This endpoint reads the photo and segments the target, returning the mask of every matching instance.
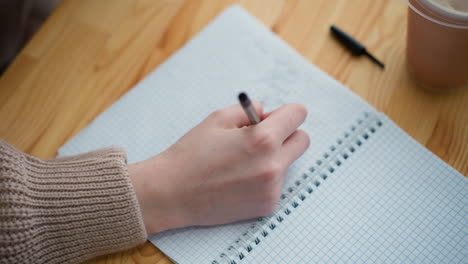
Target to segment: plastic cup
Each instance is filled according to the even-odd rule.
[[[408,20],[406,53],[407,65],[411,75],[416,81],[416,82],[424,87],[434,90],[446,90],[459,87],[464,87],[468,86],[468,0],[405,0],[408,5]],[[451,4],[456,9],[450,9]]]

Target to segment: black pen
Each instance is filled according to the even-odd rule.
[[[258,124],[261,121],[260,118],[257,113],[247,94],[242,92],[243,93],[240,93],[238,97],[241,105],[248,117],[251,123],[254,125]]]
[[[330,29],[334,37],[336,37],[339,41],[341,43],[356,56],[364,55],[368,57],[375,63],[383,69],[385,65],[370,53],[367,50],[364,46],[345,32],[333,24],[330,28]]]

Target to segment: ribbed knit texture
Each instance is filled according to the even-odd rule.
[[[110,148],[71,157],[49,160],[41,160],[20,152],[10,145],[0,140],[0,263],[78,263],[96,256],[131,248],[145,241],[147,236],[138,203],[128,175],[125,152],[117,148]]]

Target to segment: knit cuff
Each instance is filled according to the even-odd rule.
[[[0,260],[7,254],[10,261],[27,260],[23,263],[77,263],[93,257],[131,248],[146,241],[147,237],[138,202],[128,175],[125,152],[117,148],[110,148],[62,159],[41,160],[19,152],[9,145],[0,144],[0,161],[3,168],[0,184],[2,189],[0,210],[2,219],[4,216],[7,221],[0,221]]]

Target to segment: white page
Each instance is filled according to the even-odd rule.
[[[114,145],[121,146],[127,150],[129,163],[146,159],[164,150],[212,111],[237,103],[237,94],[241,91],[247,91],[252,98],[262,101],[267,112],[286,102],[301,102],[308,108],[309,115],[302,129],[307,130],[311,137],[312,143],[310,149],[293,165],[289,171],[285,186],[288,186],[333,144],[340,135],[364,112],[376,112],[373,108],[343,86],[312,65],[284,43],[266,28],[239,7],[234,7],[227,10],[180,50],[97,118],[87,127],[59,150],[59,156],[75,154],[103,147]],[[170,257],[181,263],[204,263],[210,261],[229,246],[253,221],[248,221],[228,225],[212,227],[194,227],[170,231],[149,237],[152,241]]]
[[[311,64],[237,5],[227,10],[175,54],[93,121],[90,125],[59,149],[59,156],[76,154],[112,145],[123,147],[128,153],[128,163],[140,161],[150,157],[164,150],[213,111],[237,103],[237,94],[241,91],[247,91],[251,98],[264,102],[265,112],[287,102],[300,102],[307,106],[309,113],[306,123],[302,128],[308,131],[312,140],[311,148],[302,159],[313,160],[322,154],[316,150],[323,150],[364,111],[375,111],[370,106],[346,88]],[[230,225],[211,227],[195,227],[167,232],[150,237],[150,240],[171,257],[180,262],[192,263],[209,261],[214,253],[223,251],[252,221],[247,221]],[[291,167],[286,185],[290,184],[293,176],[306,169],[303,165],[309,163],[300,161]]]
[[[327,146],[315,136],[326,137],[325,143],[335,139],[354,119],[364,111],[370,112],[374,109],[349,90],[311,64],[242,9],[236,6],[227,10],[175,54],[93,121],[90,125],[59,149],[59,156],[75,154],[103,147],[117,145],[127,149],[129,163],[140,161],[157,154],[172,144],[190,129],[215,110],[238,103],[237,96],[240,91],[247,91],[250,97],[263,102],[266,112],[286,102],[299,102],[308,106],[309,114],[307,122],[303,128],[310,132],[316,150]]]
[[[383,125],[365,141],[361,136],[362,145],[350,154],[349,158],[326,179],[321,181],[321,185],[291,212],[289,216],[281,223],[242,260],[236,263],[431,263],[465,263],[468,252],[467,237],[467,222],[468,182],[466,178],[414,141],[388,119],[382,116]]]

